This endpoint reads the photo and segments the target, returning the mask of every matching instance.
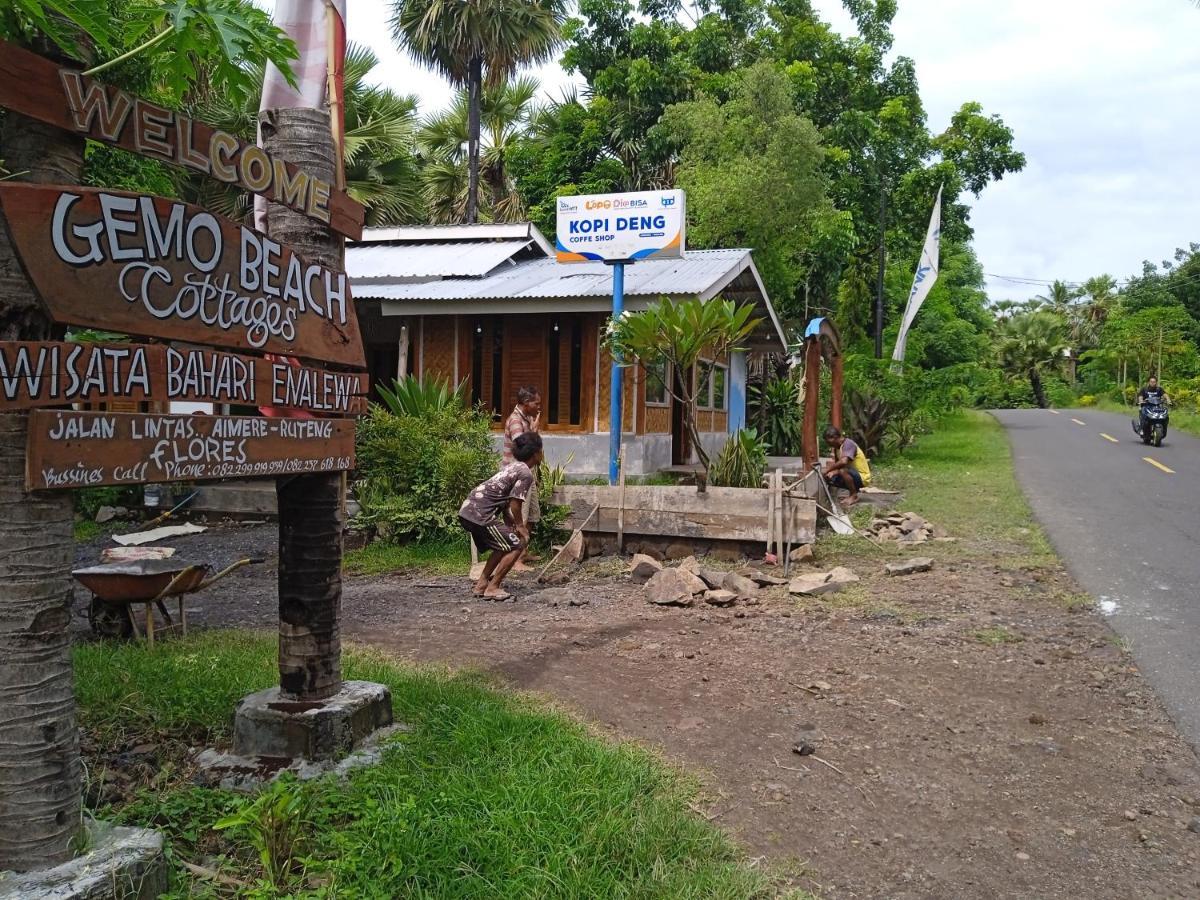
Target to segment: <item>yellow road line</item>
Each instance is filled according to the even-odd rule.
[[[1056,410],[1049,410],[1050,413],[1056,415],[1061,415],[1061,412],[1060,412]]]
[[[1110,442],[1115,443],[1119,443],[1119,440],[1112,436],[1105,433],[1101,433],[1101,437],[1102,437]]]
[[[1149,457],[1144,457],[1143,460],[1148,463],[1166,473],[1171,474],[1175,474],[1175,471]]]
[[[1079,419],[1073,418],[1072,417],[1071,421],[1079,425],[1084,426],[1087,424]]]

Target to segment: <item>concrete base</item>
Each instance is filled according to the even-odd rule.
[[[87,825],[88,850],[78,857],[54,868],[25,873],[0,873],[0,900],[153,900],[168,889],[168,872],[163,852],[163,838],[158,832],[92,822]]]
[[[348,754],[369,735],[377,730],[391,725],[393,720],[390,690],[382,684],[347,680],[339,693],[323,701],[301,702],[282,698],[278,686],[245,697],[239,703],[235,713],[233,752],[236,756],[313,761],[331,760]]]

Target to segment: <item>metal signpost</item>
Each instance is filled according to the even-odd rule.
[[[601,263],[611,266],[613,273],[612,321],[618,320],[624,312],[624,284],[625,266],[646,259],[683,258],[685,250],[685,195],[680,189],[613,194],[560,197],[557,204],[556,250],[558,263]],[[623,415],[623,360],[614,354],[611,373],[609,483],[614,486],[618,481]]]

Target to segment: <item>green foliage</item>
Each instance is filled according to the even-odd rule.
[[[802,436],[802,412],[801,401],[803,389],[801,382],[790,377],[770,377],[764,385],[757,381],[749,385],[747,401],[749,419],[755,423],[756,428],[771,455],[782,456],[800,455]]]
[[[450,576],[464,574],[471,564],[468,540],[464,532],[459,531],[453,538],[438,538],[403,544],[399,544],[381,541],[372,543],[360,549],[346,551],[344,561],[346,574],[354,576],[370,576],[410,572],[415,573]]]
[[[847,431],[869,457],[876,458],[891,450],[903,452],[914,444],[921,435],[931,432],[938,421],[973,401],[981,374],[975,365],[962,365],[933,370],[908,369],[901,375],[891,372],[889,362],[856,356],[846,368],[844,407],[847,420]]]
[[[400,665],[373,653],[349,650],[343,656],[346,677],[384,683],[391,689],[396,719],[410,726],[386,748],[379,763],[340,778],[285,784],[256,797],[201,788],[167,776],[130,802],[104,811],[104,818],[163,830],[174,869],[170,898],[202,895],[212,887],[179,864],[200,859],[248,887],[234,889],[238,896],[353,897],[535,897],[776,897],[766,876],[738,862],[741,854],[718,829],[689,810],[695,787],[642,748],[595,738],[586,727],[523,696],[498,692],[477,676]],[[74,649],[80,720],[92,744],[115,745],[118,735],[140,735],[148,725],[156,729],[155,743],[176,742],[182,749],[229,729],[230,711],[243,695],[277,682],[275,639],[241,632],[210,631],[157,645],[152,653],[135,644],[84,644]],[[259,847],[274,847],[272,869],[293,875],[281,892],[270,887]],[[224,819],[246,824],[216,832],[212,825]]]
[[[141,506],[141,488],[136,486],[102,486],[98,487],[76,489],[73,493],[75,512],[87,519],[93,519],[102,506],[121,507]]]
[[[714,359],[739,350],[761,322],[753,317],[754,309],[752,304],[738,305],[734,302],[715,298],[706,302],[695,300],[673,302],[667,297],[642,312],[625,314],[618,320],[609,322],[605,342],[616,359],[624,359],[628,365],[639,359],[665,361],[675,373],[693,370],[703,354]],[[666,388],[683,407],[685,422],[701,465],[707,470],[709,458],[702,445],[695,422],[696,408],[696,384],[680,384],[680,379],[672,379]]]
[[[296,882],[301,867],[298,857],[311,831],[310,810],[314,800],[312,792],[304,791],[294,777],[271,782],[253,800],[212,824],[215,831],[230,831],[234,837],[244,838],[254,850],[260,862],[263,877],[270,888],[281,889]]]
[[[117,42],[117,34],[107,6],[90,0],[13,0],[0,8],[0,38],[27,45],[34,45],[43,35],[55,44],[61,51],[76,58],[86,58],[89,47],[110,48]]]
[[[496,471],[497,459],[492,447],[489,418],[480,412],[452,404],[440,409],[428,409],[420,415],[397,415],[377,405],[359,423],[356,441],[359,479],[354,487],[362,509],[362,522],[376,527],[384,540],[414,539],[421,540],[455,538],[458,534],[458,510],[469,491]]]
[[[394,416],[422,417],[452,409],[463,409],[466,405],[466,381],[461,382],[457,387],[452,387],[449,379],[428,376],[422,381],[413,375],[407,375],[400,379],[394,379],[390,389],[378,384],[376,389],[386,409]]]
[[[709,480],[715,486],[751,488],[760,488],[767,463],[767,447],[758,437],[755,429],[742,429],[729,437],[709,472]]]
[[[1048,406],[1042,375],[1047,366],[1059,359],[1066,344],[1066,332],[1064,322],[1059,315],[1048,310],[1040,310],[1013,317],[1003,325],[998,334],[997,355],[1001,366],[1013,377],[1027,377],[1038,406],[1044,408]]]

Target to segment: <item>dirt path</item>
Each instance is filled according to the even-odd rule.
[[[587,604],[569,607],[563,594],[538,595],[522,584],[519,603],[496,605],[470,600],[458,579],[399,576],[347,581],[343,613],[345,636],[412,659],[476,666],[520,688],[546,693],[617,736],[640,740],[703,775],[710,789],[706,812],[759,856],[825,898],[896,897],[1200,897],[1200,836],[1186,827],[1200,812],[1200,769],[1195,758],[1099,615],[1069,603],[1075,587],[1060,569],[1023,570],[995,547],[992,557],[963,546],[945,549],[933,573],[887,580],[874,558],[857,563],[864,584],[850,592],[801,605],[781,593],[765,594],[761,604],[729,610],[649,607],[612,561],[598,561],[564,589]],[[228,580],[193,604],[192,618],[200,624],[270,626],[276,621],[271,564]],[[246,550],[274,547],[274,530],[262,527],[217,529],[191,539],[186,551],[224,561]],[[798,756],[790,749],[803,736],[816,747],[816,756]]]

